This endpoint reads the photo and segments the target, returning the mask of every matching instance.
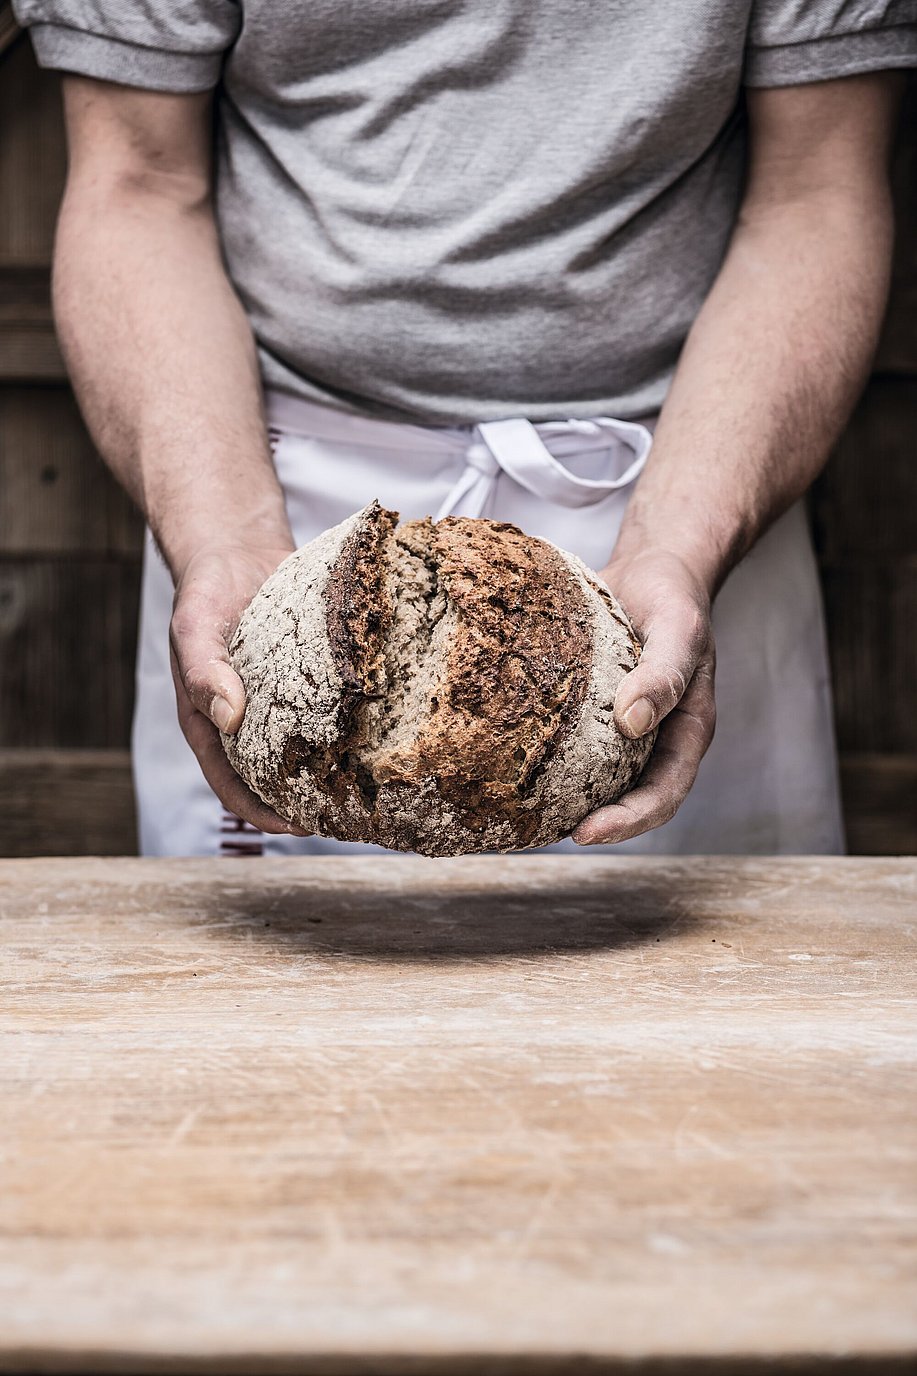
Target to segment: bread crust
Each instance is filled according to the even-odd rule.
[[[513,846],[527,846],[538,827],[538,813],[530,804],[539,773],[545,770],[575,722],[586,693],[592,641],[589,609],[576,581],[560,553],[546,542],[527,537],[511,524],[449,517],[435,525],[427,523],[433,555],[450,603],[456,612],[456,624],[446,661],[442,693],[435,698],[428,722],[409,747],[386,764],[387,778],[417,785],[435,774],[439,798],[453,807],[456,823],[472,834],[503,821],[511,829]]]
[[[639,642],[618,603],[578,559],[505,523],[449,517],[438,523],[417,520],[395,530],[397,515],[374,504],[294,554],[267,581],[243,616],[230,649],[250,702],[238,737],[223,737],[230,763],[265,801],[287,819],[321,834],[437,856],[541,846],[566,836],[584,816],[630,787],[645,764],[654,740],[631,741],[619,734],[611,711],[617,684],[639,658]],[[406,670],[395,616],[405,574],[398,567],[415,558],[429,624],[413,619],[409,629],[428,654],[425,682]],[[392,717],[387,708],[400,691],[413,714]]]

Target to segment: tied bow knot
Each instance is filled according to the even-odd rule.
[[[498,482],[503,474],[539,498],[571,509],[595,505],[634,482],[644,467],[653,440],[649,429],[637,423],[601,417],[591,420],[570,420],[535,426],[524,418],[482,423],[475,428],[473,441],[465,447],[463,471],[437,512],[437,521],[446,515],[480,517],[491,507]],[[569,458],[600,449],[610,451],[612,465],[624,470],[612,478],[583,478],[570,471],[549,448],[546,439]]]

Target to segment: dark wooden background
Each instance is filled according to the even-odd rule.
[[[66,169],[57,78],[36,68],[29,43],[15,32],[8,7],[0,0],[0,855],[130,853],[135,847],[128,751],[140,562],[141,523],[96,456],[79,418],[54,338],[49,305],[49,277],[54,219]],[[917,234],[917,93],[912,85],[894,167],[899,230],[892,304],[871,382],[842,442],[813,494],[812,511],[828,613],[849,842],[854,853],[917,853]]]

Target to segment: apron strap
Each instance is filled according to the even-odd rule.
[[[586,479],[571,473],[549,450],[535,426],[521,418],[482,423],[476,427],[477,440],[465,452],[466,466],[438,511],[436,520],[448,515],[480,517],[488,506],[501,472],[540,499],[572,509],[598,504],[614,492],[632,484],[644,467],[652,444],[652,434],[641,424],[603,417],[592,420],[551,423],[543,428],[550,435],[583,435],[581,454],[616,442],[633,454],[631,463],[617,479]]]

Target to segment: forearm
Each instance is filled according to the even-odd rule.
[[[644,640],[640,664],[618,685],[613,712],[621,730],[634,737],[659,728],[653,756],[637,788],[618,803],[595,813],[576,830],[582,843],[624,840],[668,820],[690,788],[715,729],[715,652],[710,603],[728,572],[766,527],[804,491],[820,468],[862,385],[874,347],[887,290],[892,220],[883,166],[893,120],[895,84],[881,74],[807,88],[749,93],[753,156],[743,209],[722,269],[687,341],[656,431],[650,458],[633,495],[605,576],[631,614]]]
[[[217,543],[293,548],[283,502],[267,444],[253,341],[244,313],[224,273],[216,232],[205,193],[122,179],[83,176],[69,186],[62,208],[55,255],[54,294],[58,330],[82,410],[102,456],[142,508],[176,577],[195,553]]]
[[[652,455],[635,491],[615,552],[614,561],[630,559],[648,549],[662,550],[684,561],[711,594],[767,526],[805,491],[822,466],[863,384],[873,352],[887,292],[892,223],[887,193],[880,182],[868,200],[854,188],[832,187],[767,207],[752,207],[741,217],[721,272],[690,334],[657,428]]]

